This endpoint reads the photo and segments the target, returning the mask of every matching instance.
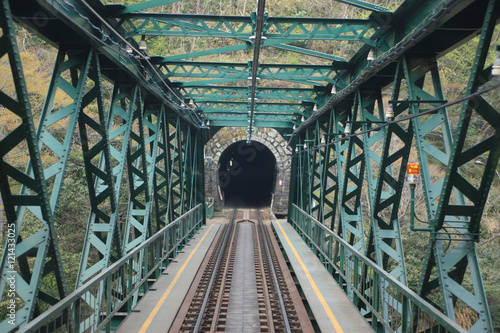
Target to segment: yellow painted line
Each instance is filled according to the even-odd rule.
[[[344,333],[329,306],[314,281],[311,275],[294,247],[291,242],[284,230],[278,221],[276,221],[277,226],[278,225],[291,249],[298,261],[300,265],[304,271],[307,278],[312,287],[320,301],[330,320],[333,325],[336,332],[339,333]]]
[[[145,333],[151,323],[168,296],[179,279],[184,270],[189,262],[192,258],[199,247],[213,226],[213,223],[207,230],[187,259],[178,272],[152,311],[144,323],[138,333]]]

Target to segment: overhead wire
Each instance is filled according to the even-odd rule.
[[[201,128],[206,128],[203,124],[203,122],[196,113],[194,108],[192,109],[186,105],[184,107],[182,104],[185,101],[175,93],[165,81],[162,76],[155,67],[149,60],[149,57],[145,56],[141,51],[136,49],[136,48],[102,17],[84,0],[80,0],[80,2],[123,42],[133,50],[140,58],[146,62],[163,84],[181,103],[181,105],[177,103],[169,96],[165,92],[158,84],[155,80],[154,77],[140,61],[137,62],[151,79],[151,81],[159,90],[168,101],[173,103],[181,109],[187,109],[192,112],[187,112],[187,115],[190,117],[194,124]],[[80,12],[78,10],[75,6],[66,0],[63,0],[64,3],[71,7],[76,14],[89,23],[92,28],[98,31],[113,44],[119,47],[125,53],[121,53],[111,47],[91,34],[87,34],[101,44],[118,53],[121,55],[131,56],[123,46],[115,41],[99,27],[93,24],[91,20]],[[142,77],[148,82],[147,78],[144,76]],[[131,63],[135,66],[134,62]]]
[[[370,128],[370,129],[345,135],[341,138],[331,142],[327,143],[311,148],[303,149],[299,152],[289,154],[289,159],[278,163],[283,164],[287,162],[294,156],[301,154],[305,152],[309,152],[317,150],[349,139],[353,137],[379,130],[390,125],[406,121],[426,115],[434,113],[440,110],[463,102],[486,93],[500,87],[500,79],[496,79],[492,85],[474,93],[468,95],[455,100],[433,108],[418,113],[413,115],[408,116],[398,119],[386,122],[386,123]],[[355,121],[350,123],[356,123]],[[404,100],[400,102],[405,102]]]
[[[374,73],[379,68],[392,61],[406,52],[409,48],[413,46],[423,38],[431,31],[434,26],[440,23],[439,18],[447,14],[451,8],[460,2],[460,0],[453,0],[446,4],[447,0],[441,1],[427,17],[400,41],[393,46],[368,65],[349,85],[333,96],[320,108],[307,119],[299,125],[297,129],[292,131],[288,144],[290,145],[294,136],[308,126],[322,115],[330,110],[336,102],[340,101],[355,90],[370,77],[370,74]]]

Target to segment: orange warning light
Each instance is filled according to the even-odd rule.
[[[408,163],[407,166],[407,175],[420,175],[420,167],[419,163]]]

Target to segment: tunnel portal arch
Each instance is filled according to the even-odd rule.
[[[219,159],[218,178],[224,204],[225,207],[254,208],[270,207],[272,202],[272,196],[274,192],[276,176],[276,159],[273,153],[264,145],[256,141],[238,141],[228,146],[222,153]]]
[[[252,142],[264,145],[272,154],[276,161],[276,165],[274,174],[272,198],[272,211],[276,214],[287,214],[289,189],[290,169],[290,159],[288,155],[290,152],[284,139],[275,129],[267,128],[260,128],[252,135]],[[204,148],[205,162],[205,195],[208,200],[215,200],[215,211],[221,211],[223,207],[222,189],[219,185],[219,168],[225,166],[220,163],[224,152],[230,146],[241,141],[246,142],[246,128],[232,128],[223,128],[216,133],[206,144]]]

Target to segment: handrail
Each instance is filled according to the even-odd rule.
[[[386,332],[466,332],[465,330],[383,269],[327,227],[298,207],[293,203],[290,218],[291,223],[324,264],[336,271],[330,271],[336,278],[337,282],[344,288],[352,302],[359,308],[372,313],[371,320],[372,328],[377,331],[383,326]],[[381,296],[382,285],[384,292]]]
[[[23,332],[48,332],[56,330],[60,332],[67,332],[98,331],[105,327],[109,331],[111,318],[126,307],[128,314],[132,309],[131,303],[133,295],[141,289],[144,293],[147,289],[148,278],[156,272],[157,278],[160,274],[159,269],[167,259],[175,257],[179,249],[185,245],[190,237],[200,228],[203,222],[203,205],[201,203],[166,226],[105,270],[94,277],[38,317],[34,319],[19,330]],[[90,303],[93,297],[97,297],[96,292],[101,284],[105,284],[105,295],[101,295],[105,301],[101,302],[103,305],[96,315]],[[142,275],[138,276],[135,271],[138,265],[143,265]],[[142,258],[143,262],[138,261]]]

